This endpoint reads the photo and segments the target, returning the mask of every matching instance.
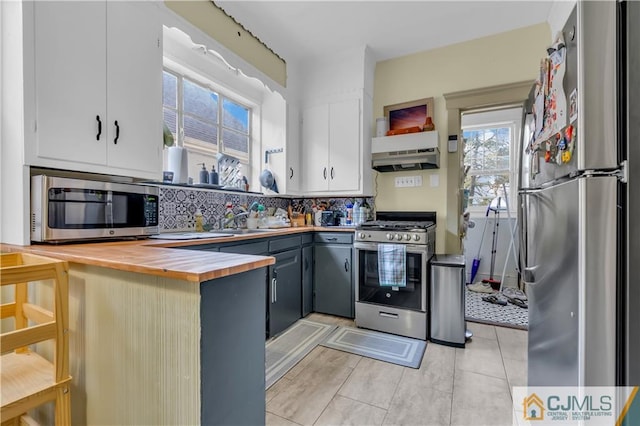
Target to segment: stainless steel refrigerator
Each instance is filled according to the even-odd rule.
[[[640,104],[640,38],[637,24],[640,20],[640,2],[596,1],[578,1],[562,32],[563,40],[550,47],[548,61],[541,62],[540,85],[533,89],[527,105],[519,166],[519,215],[522,277],[529,300],[528,363],[528,386],[603,386],[640,384],[640,325],[640,262]],[[545,97],[554,97],[546,106]],[[556,66],[563,60],[564,68]]]

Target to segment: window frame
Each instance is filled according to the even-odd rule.
[[[516,118],[516,113],[518,117],[522,115],[521,107],[512,107],[514,108],[503,109],[505,118],[496,120],[489,120],[482,122],[466,125],[462,124],[463,119],[461,116],[461,135],[470,130],[509,128],[512,134],[511,140],[509,146],[509,169],[508,173],[509,181],[508,198],[509,212],[514,218],[517,212],[518,162],[518,152],[522,126],[521,118]],[[489,205],[485,204],[481,206],[471,206],[468,202],[466,210],[473,217],[485,217]],[[474,173],[478,175],[489,174],[502,174],[499,169],[491,169],[496,171],[485,173]],[[468,110],[462,114],[469,114],[482,113],[483,111]],[[466,178],[466,174],[463,180],[463,189],[468,189],[464,186]],[[462,167],[465,168],[464,157],[462,160]],[[497,114],[502,110],[496,110]],[[511,113],[515,116],[510,117]],[[472,173],[470,169],[468,173]]]
[[[175,136],[176,146],[182,146],[195,153],[214,156],[218,154],[224,154],[239,159],[240,163],[250,168],[251,164],[253,133],[253,122],[257,107],[242,99],[240,95],[230,94],[210,80],[195,73],[182,66],[165,61],[163,65],[163,71],[175,76],[177,80],[177,104],[175,110],[177,119]],[[218,107],[216,113],[216,125],[217,143],[215,144],[188,137],[184,133],[184,119],[185,113],[183,109],[184,94],[183,83],[185,79],[218,95]],[[248,110],[247,137],[247,153],[224,147],[223,133],[225,129],[244,135],[235,129],[224,126],[222,122],[223,104],[225,99]],[[163,109],[166,107],[163,102]]]

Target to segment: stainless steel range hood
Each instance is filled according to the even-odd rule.
[[[372,138],[372,168],[379,172],[405,171],[427,169],[439,168],[439,160],[438,135],[437,131],[431,131],[392,136]]]

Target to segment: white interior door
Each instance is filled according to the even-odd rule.
[[[108,1],[107,10],[107,56],[108,164],[115,167],[154,173],[159,177],[162,169],[162,25],[157,19],[158,14],[153,3]]]
[[[104,164],[106,160],[105,138],[106,134],[106,96],[105,17],[106,3],[93,1],[81,2],[61,2],[40,1],[34,2],[35,26],[35,72],[37,128],[37,156],[41,158],[58,159],[83,163]]]

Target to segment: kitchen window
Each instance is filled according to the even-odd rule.
[[[163,73],[163,111],[164,121],[174,135],[179,145],[186,147],[190,154],[189,165],[205,162],[209,169],[211,164],[217,165],[216,154],[221,153],[238,159],[244,164],[249,164],[250,150],[252,109],[231,97],[222,94],[206,83],[178,73],[166,68]]]
[[[462,118],[462,132],[464,143],[464,168],[465,172],[464,185],[466,201],[466,210],[478,213],[485,213],[490,203],[498,197],[501,197],[501,208],[505,207],[507,201],[512,212],[514,207],[516,181],[515,176],[516,165],[515,156],[521,126],[522,108],[513,108],[500,110],[463,113]],[[508,200],[503,200],[506,194]]]

